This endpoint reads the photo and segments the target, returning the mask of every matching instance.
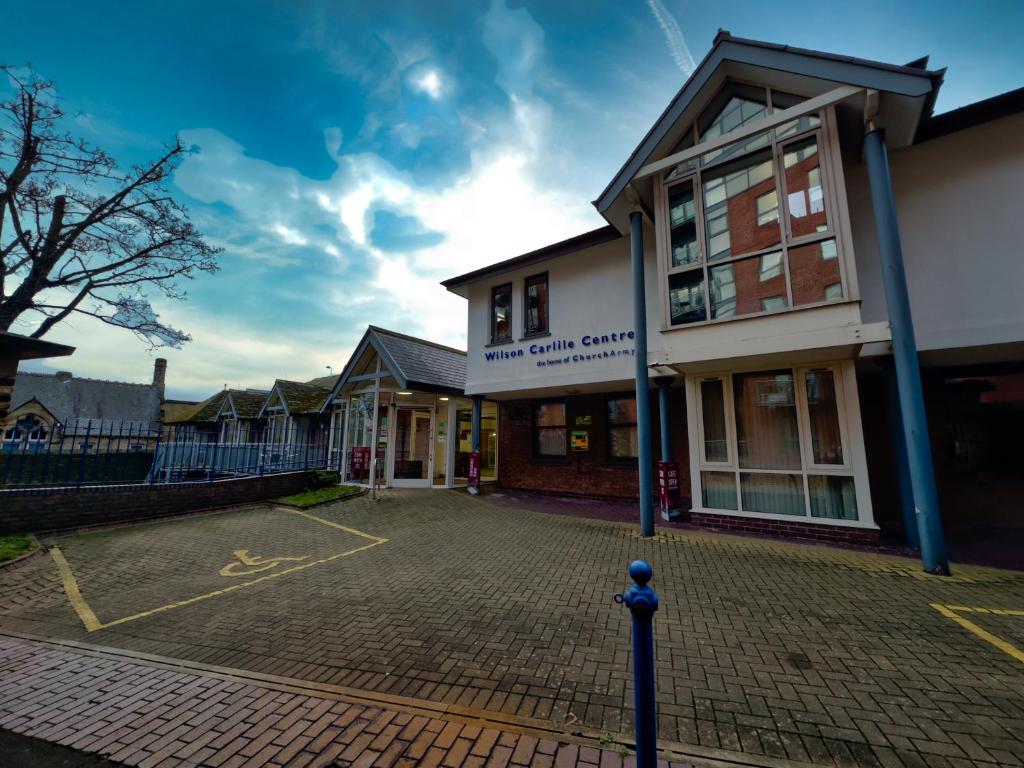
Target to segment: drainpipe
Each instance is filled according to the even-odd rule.
[[[871,121],[864,140],[864,153],[875,220],[884,287],[892,334],[892,345],[904,435],[919,536],[922,564],[925,571],[937,575],[950,575],[940,513],[915,338],[884,134]]]
[[[472,400],[471,442],[471,451],[479,453],[481,448],[481,426],[482,404],[482,397],[478,395],[473,395]]]
[[[659,389],[659,417],[661,452],[661,462],[668,462],[672,460],[671,453],[670,418],[668,398],[669,388],[674,380],[672,376],[659,376],[654,379]]]
[[[647,358],[647,334],[643,231],[643,215],[634,192],[630,189],[634,209],[630,214],[630,234],[635,336],[635,379],[637,420],[639,492],[641,535],[654,536],[654,513],[652,491],[653,462],[652,458],[650,409]]]

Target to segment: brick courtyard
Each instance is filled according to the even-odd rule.
[[[663,606],[656,616],[660,736],[667,742],[812,763],[900,766],[1021,765],[1024,752],[1024,663],[1011,652],[1024,647],[1024,574],[964,566],[950,580],[923,577],[916,561],[856,551],[674,530],[644,541],[631,526],[499,506],[455,492],[386,492],[378,502],[364,498],[311,511],[318,520],[264,507],[57,538],[61,556],[38,555],[0,571],[0,622],[9,630],[457,707],[502,718],[525,717],[569,731],[580,726],[613,735],[632,730],[628,613],[610,598],[626,586],[625,565],[637,556],[651,560]],[[70,572],[82,598],[70,601],[62,580]],[[969,620],[979,633],[961,626],[949,614]]]

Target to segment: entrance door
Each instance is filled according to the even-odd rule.
[[[429,487],[431,482],[432,407],[397,407],[394,440],[393,485],[397,487]]]

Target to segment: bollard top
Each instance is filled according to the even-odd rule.
[[[650,564],[646,561],[641,559],[637,559],[630,564],[628,568],[628,572],[630,576],[638,585],[643,586],[647,584],[651,579],[653,575],[653,570]]]

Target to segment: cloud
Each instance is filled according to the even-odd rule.
[[[676,20],[660,0],[647,0],[648,6],[665,36],[672,58],[679,69],[688,77],[692,74],[696,67],[693,57],[686,42],[681,29]]]
[[[418,76],[412,79],[412,84],[415,89],[426,94],[435,100],[440,98],[443,92],[443,83],[440,75],[435,69],[428,69]]]

